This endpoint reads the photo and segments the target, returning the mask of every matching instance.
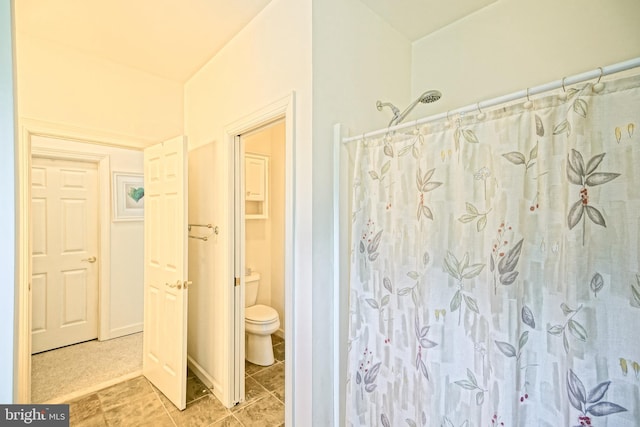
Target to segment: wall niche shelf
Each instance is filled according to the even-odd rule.
[[[250,153],[245,153],[245,219],[264,219],[268,218],[268,206],[269,196],[268,192],[269,174],[269,157],[260,154]]]

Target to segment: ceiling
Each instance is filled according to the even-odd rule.
[[[271,0],[16,0],[15,4],[16,32],[45,39],[154,74],[172,80],[184,82],[196,72],[261,11]]]
[[[16,27],[17,33],[52,41],[118,63],[130,66],[171,80],[185,82],[211,58],[260,12],[272,0],[20,0],[15,2]],[[412,42],[422,37],[496,1],[491,0],[360,0]]]
[[[413,42],[470,14],[498,0],[359,0],[389,23],[394,28],[406,37],[409,41]]]

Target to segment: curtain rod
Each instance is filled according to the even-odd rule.
[[[381,135],[393,131],[403,129],[443,119],[456,114],[464,114],[470,112],[480,111],[483,109],[549,91],[561,88],[565,86],[580,83],[589,80],[624,71],[638,67],[640,67],[640,57],[632,59],[578,74],[558,80],[484,101],[473,104],[413,121],[381,129],[355,136],[343,138],[341,142],[345,143],[364,138]]]

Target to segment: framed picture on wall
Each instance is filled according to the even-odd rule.
[[[112,194],[113,198],[113,221],[130,221],[143,220],[144,212],[144,181],[143,174],[119,172],[113,172]]]

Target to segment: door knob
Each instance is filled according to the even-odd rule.
[[[183,289],[181,288],[187,289],[190,284],[191,286],[192,282],[193,281],[186,281],[182,282],[179,280],[177,280],[175,284],[173,284],[165,283],[165,286],[172,288]]]
[[[178,280],[175,284],[164,283],[166,284],[164,285],[170,288],[173,288],[182,289],[182,282]]]
[[[91,256],[91,257],[85,259],[81,259],[81,262],[84,262],[95,263],[97,259],[95,256]]]

